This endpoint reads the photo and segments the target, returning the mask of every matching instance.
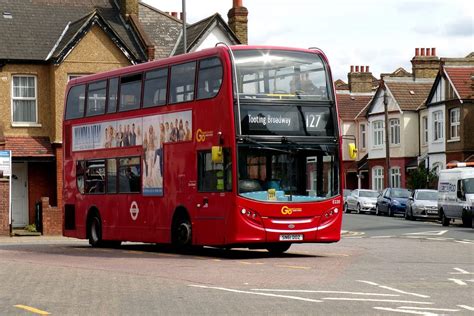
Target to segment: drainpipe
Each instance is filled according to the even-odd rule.
[[[384,96],[383,101],[384,105],[385,127],[385,135],[386,163],[386,171],[387,177],[385,177],[385,185],[386,187],[390,187],[392,186],[391,182],[390,161],[389,135],[388,132],[389,131],[388,122],[388,96],[386,87],[384,85]]]

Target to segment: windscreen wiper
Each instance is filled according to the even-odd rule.
[[[287,154],[293,154],[293,152],[285,150],[272,147],[269,146],[256,141],[250,137],[248,136],[244,136],[246,137],[239,137],[238,140],[246,143],[250,143],[258,146],[258,148],[263,149],[274,151]]]

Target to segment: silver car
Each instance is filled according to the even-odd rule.
[[[429,218],[438,219],[439,217],[437,202],[438,198],[438,190],[418,189],[414,190],[407,203],[407,207],[405,213],[405,219],[410,220],[414,220],[417,218]]]
[[[346,199],[344,206],[344,212],[349,213],[352,211],[356,211],[357,213],[366,212],[375,212],[375,208],[378,195],[379,197],[379,192],[374,190],[356,189],[351,192],[351,193]]]

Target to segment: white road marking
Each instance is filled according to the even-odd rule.
[[[377,310],[381,310],[395,312],[403,313],[408,314],[413,314],[429,316],[437,316],[438,314],[420,311],[409,310],[403,309],[398,309],[383,307],[372,307]]]
[[[361,280],[357,280],[360,282],[361,282],[372,285],[377,286],[381,288],[393,291],[398,293],[410,295],[418,297],[427,298],[431,297],[430,296],[409,292],[404,291],[396,289],[391,287],[380,285],[374,282]]]
[[[470,311],[474,311],[474,307],[469,306],[465,305],[456,305],[459,307],[466,309]]]
[[[457,271],[459,272],[452,272],[449,274],[474,274],[460,268],[452,268]]]
[[[375,238],[373,239],[378,238],[392,238],[395,236],[373,236],[369,238]]]
[[[336,291],[312,290],[301,290],[279,289],[251,289],[252,291],[273,292],[279,292],[300,293],[313,293],[334,294],[349,294],[353,295],[374,296],[394,297],[398,297],[401,295],[396,294],[392,294],[372,293],[358,292]]]
[[[469,244],[474,244],[474,242],[469,240],[456,240],[454,241],[458,243]]]
[[[459,279],[449,278],[451,279],[447,279],[451,281],[452,281],[457,284],[462,286],[466,286],[468,284],[463,281]]]
[[[320,298],[323,300],[331,300],[350,301],[354,301],[375,302],[379,302],[398,303],[402,303],[417,304],[428,305],[433,304],[433,302],[413,301],[402,300],[382,299],[362,298],[352,298],[332,297],[331,297]]]
[[[422,310],[440,311],[449,311],[454,312],[461,311],[458,309],[447,309],[439,308],[423,307],[419,307],[405,306],[401,306],[397,308],[403,309],[407,309]]]
[[[429,231],[413,233],[406,233],[402,235],[416,235],[433,236],[440,236],[449,231],[447,230],[443,230],[441,231]]]
[[[220,287],[216,287],[200,285],[196,285],[190,284],[192,285],[187,285],[191,287],[192,287],[217,290],[231,292],[235,293],[248,294],[256,295],[273,297],[284,298],[302,301],[312,302],[317,303],[321,303],[322,301],[321,300],[317,300],[301,297],[294,296],[280,295],[268,293],[264,293],[238,290]]]
[[[442,241],[452,240],[454,238],[438,237],[429,237],[425,239],[429,240]]]

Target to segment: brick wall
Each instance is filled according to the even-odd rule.
[[[43,220],[43,235],[62,235],[62,215],[61,208],[57,207],[52,207],[49,203],[49,198],[43,196],[41,199],[42,204]]]
[[[35,223],[35,204],[41,200],[41,197],[50,197],[50,204],[56,205],[56,183],[55,179],[56,177],[55,162],[30,162],[28,165],[28,197],[29,223]]]
[[[9,212],[8,208],[9,202],[8,204],[9,196],[9,184],[8,180],[0,179],[0,236],[10,235],[8,234],[10,233],[9,226],[9,219],[8,221]]]

